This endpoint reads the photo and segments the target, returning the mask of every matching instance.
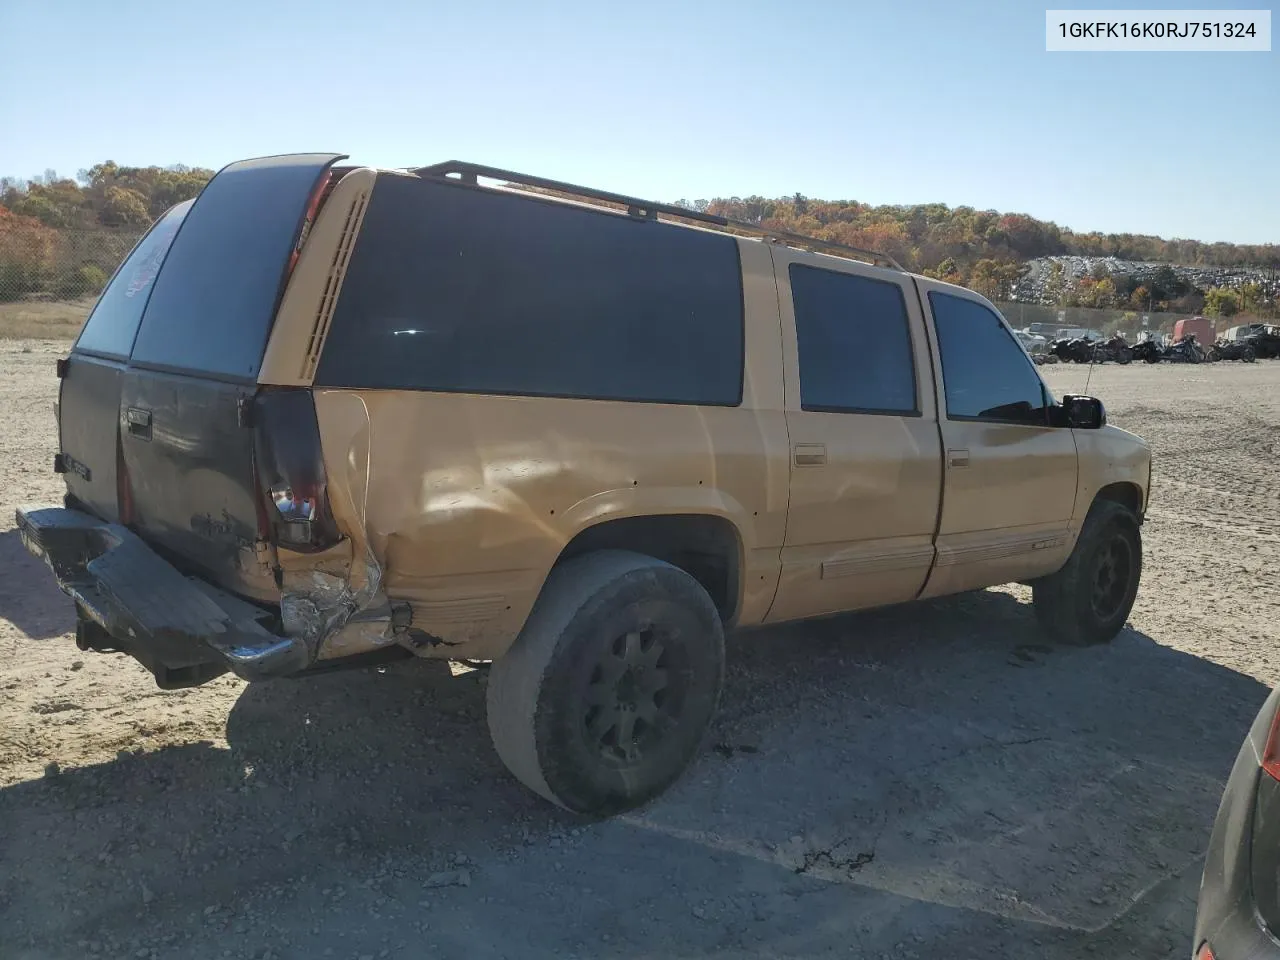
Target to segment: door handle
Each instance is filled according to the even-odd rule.
[[[970,453],[968,449],[949,449],[947,452],[947,460],[950,467],[957,468],[968,467],[970,463]]]
[[[126,410],[126,418],[129,434],[143,440],[150,441],[152,437],[152,412],[141,408],[131,407]]]
[[[796,466],[812,466],[825,465],[827,461],[827,456],[825,444],[811,444],[804,443],[795,445],[793,453],[793,461]]]

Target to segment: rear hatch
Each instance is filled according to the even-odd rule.
[[[276,596],[264,503],[255,467],[254,408],[259,368],[287,274],[338,154],[280,156],[237,163],[221,170],[194,201],[167,213],[119,270],[97,305],[66,365],[60,401],[61,451],[59,461],[73,498],[96,515],[126,524],[176,566],[243,595],[268,600]]]

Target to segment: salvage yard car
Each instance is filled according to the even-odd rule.
[[[1274,690],[1259,712],[1240,749],[1227,782],[1214,825],[1201,882],[1194,936],[1196,960],[1280,960],[1280,689]]]
[[[902,271],[889,257],[585,188],[456,162],[403,171],[349,165],[322,153],[240,161],[220,171],[199,195],[164,214],[111,279],[59,373],[59,470],[68,488],[63,505],[19,510],[20,534],[75,602],[80,648],[132,654],[165,689],[199,684],[229,670],[251,682],[406,656],[491,662],[486,696],[490,732],[500,758],[525,785],[569,810],[603,815],[640,805],[673,783],[697,751],[721,694],[725,630],[937,597],[1014,581],[1030,582],[1042,627],[1063,643],[1105,643],[1123,627],[1138,590],[1151,458],[1142,440],[1107,424],[1101,402],[1085,397],[1053,398],[1002,316],[977,293]]]

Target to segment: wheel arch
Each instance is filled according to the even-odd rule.
[[[563,547],[552,568],[582,555],[599,550],[627,550],[659,559],[683,570],[699,582],[712,599],[726,625],[732,624],[737,618],[742,602],[743,539],[736,525],[726,517],[714,514],[681,513],[642,515],[605,519],[582,529]]]
[[[1129,510],[1136,516],[1141,518],[1144,511],[1144,501],[1142,488],[1136,483],[1129,481],[1116,481],[1108,484],[1099,489],[1095,495],[1094,502],[1105,501],[1115,502]]]

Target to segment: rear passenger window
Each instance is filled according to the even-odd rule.
[[[343,285],[315,379],[317,385],[715,405],[738,405],[742,396],[743,320],[741,273],[736,242],[732,237],[583,209],[554,201],[386,174],[375,187]]]
[[[792,263],[789,270],[798,342],[802,408],[806,410],[857,413],[918,414],[913,360],[906,308],[901,287],[895,283]]]
[[[194,201],[187,201],[173,207],[158,220],[122,264],[100,297],[84,326],[76,344],[77,349],[124,358],[129,356],[155,278],[168,252],[179,227]]]

